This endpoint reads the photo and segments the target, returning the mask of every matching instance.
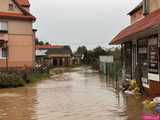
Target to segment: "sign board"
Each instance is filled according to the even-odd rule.
[[[113,63],[114,61],[114,57],[112,56],[100,56],[99,60],[100,58],[100,62],[109,63]]]
[[[45,56],[47,51],[48,50],[36,50],[36,56]]]

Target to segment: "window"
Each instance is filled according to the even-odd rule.
[[[0,31],[8,31],[8,22],[4,21],[0,21]]]
[[[153,37],[149,39],[149,73],[156,74],[158,74],[158,37]]]
[[[2,48],[2,58],[7,58],[7,48]]]
[[[142,72],[143,70],[142,74],[143,78],[148,78],[148,53],[147,55],[148,51],[148,39],[144,38],[145,39],[138,40],[138,58],[139,58],[137,62],[141,64],[142,64]]]
[[[0,48],[0,59],[6,59],[8,56],[8,49],[6,48]]]
[[[9,10],[12,11],[14,10],[14,5],[11,3],[9,3]]]

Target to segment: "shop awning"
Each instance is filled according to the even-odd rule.
[[[140,32],[142,32],[154,27],[155,26],[159,26],[160,24],[160,10],[153,12],[140,20],[137,22],[129,26],[121,31],[110,43],[111,45],[115,45],[120,44],[124,42],[125,42],[125,40],[136,34]]]

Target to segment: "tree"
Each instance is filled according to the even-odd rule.
[[[40,45],[44,45],[44,42],[43,41],[39,41],[38,45],[39,44]]]
[[[47,42],[46,41],[45,45],[49,45],[51,43]]]
[[[106,51],[101,47],[100,46],[98,47],[93,50],[95,57],[98,57],[102,55],[107,55]]]
[[[77,52],[75,52],[80,54],[81,54],[81,55],[86,53],[87,52],[87,48],[84,46],[80,46],[79,48],[78,46]]]
[[[38,45],[39,41],[37,37],[35,40],[35,44]]]
[[[81,61],[82,64],[90,65],[97,69],[98,69],[99,65],[99,56],[103,56],[107,55],[107,56],[111,55],[114,56],[114,59],[119,69],[120,67],[121,69],[121,48],[110,48],[104,49],[101,47],[100,46],[95,48],[96,49],[90,50],[86,50],[88,49],[84,46],[79,46],[76,52],[76,53],[80,54],[84,56],[82,60]]]
[[[76,52],[76,54],[79,54],[79,56],[81,56],[81,59],[80,61],[82,64],[87,64],[86,61],[87,60],[87,48],[85,46],[79,46]],[[83,58],[82,57],[83,57]]]
[[[36,38],[35,43],[37,45],[50,45],[50,43],[48,42],[43,43],[45,42],[43,41],[39,41],[38,38]]]

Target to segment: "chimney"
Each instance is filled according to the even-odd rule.
[[[143,0],[143,15],[148,15],[149,13],[149,0]]]

